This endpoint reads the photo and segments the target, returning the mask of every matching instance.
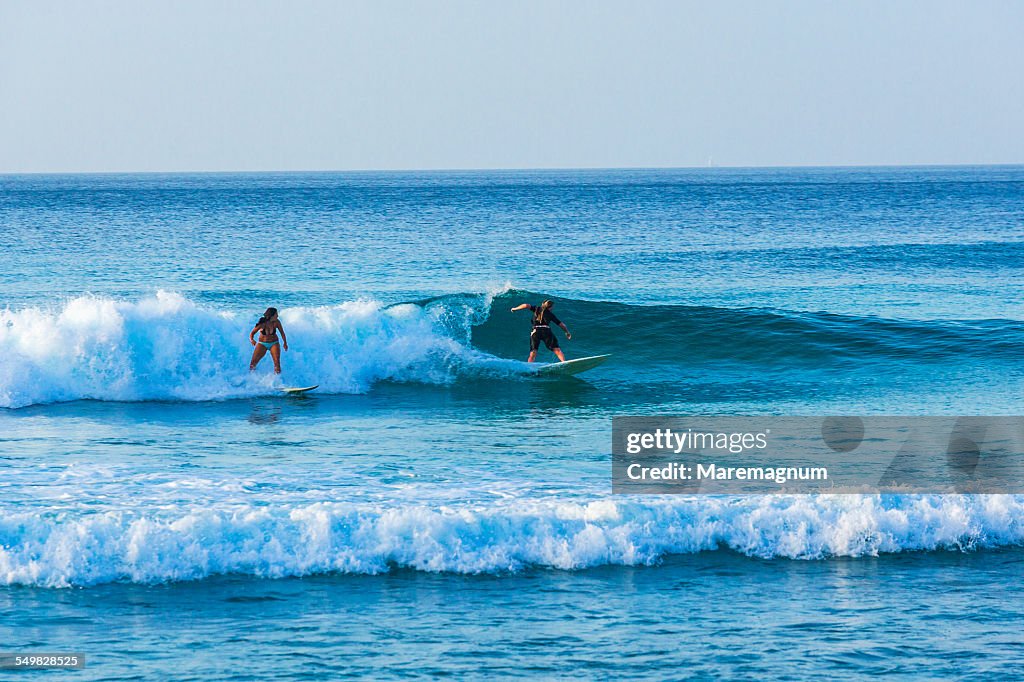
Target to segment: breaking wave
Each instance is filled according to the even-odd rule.
[[[728,549],[761,558],[814,559],[869,556],[905,551],[966,550],[1024,544],[1024,497],[1005,495],[852,495],[708,497],[673,500],[521,501],[493,507],[378,506],[323,502],[301,506],[244,506],[227,509],[192,509],[161,518],[144,512],[110,511],[75,517],[62,513],[11,513],[0,516],[0,583],[58,587],[122,581],[144,583],[199,579],[220,574],[280,577],[328,573],[383,573],[394,567],[469,574],[517,571],[532,567],[576,569],[605,565],[651,565],[669,555]]]
[[[269,393],[281,384],[271,374],[269,358],[255,375],[247,371],[251,348],[245,336],[256,318],[203,306],[175,293],[162,292],[135,302],[101,297],[78,297],[58,307],[0,311],[0,343],[7,357],[0,367],[0,408],[85,399],[120,401],[159,400],[215,400]],[[618,365],[634,375],[654,365],[731,364],[758,370],[799,365],[813,369],[856,363],[885,363],[886,372],[894,372],[900,363],[954,362],[966,358],[983,358],[990,362],[1018,362],[1024,358],[1024,324],[1011,320],[949,321],[912,321],[813,313],[675,305],[638,306],[625,303],[559,299],[556,309],[575,333],[570,352],[577,356],[615,352]],[[346,301],[333,306],[283,308],[280,315],[293,344],[283,358],[283,381],[291,385],[319,384],[324,393],[364,393],[379,381],[449,384],[466,375],[522,375],[529,325],[528,313],[508,314],[509,306],[524,301],[539,302],[545,295],[507,289],[493,294],[455,294],[389,306],[374,300]]]

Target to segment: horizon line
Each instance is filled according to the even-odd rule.
[[[809,164],[729,165],[721,164],[690,166],[617,166],[483,167],[378,168],[330,169],[263,169],[249,170],[231,169],[209,170],[100,170],[52,171],[0,171],[0,177],[30,175],[150,175],[247,174],[282,174],[345,173],[358,174],[381,173],[454,173],[489,172],[557,172],[580,171],[642,171],[665,170],[739,170],[826,169],[967,168],[1024,166],[1024,161],[1018,162],[975,163],[915,163],[903,164],[891,163],[869,164]]]

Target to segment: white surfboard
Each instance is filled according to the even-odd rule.
[[[283,393],[295,395],[296,394],[302,394],[315,389],[319,387],[317,385],[306,387],[285,387],[278,389]]]
[[[543,365],[537,371],[537,373],[545,376],[558,375],[574,375],[588,370],[598,366],[606,361],[612,355],[607,354],[575,359]]]

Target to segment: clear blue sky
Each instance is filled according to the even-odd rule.
[[[0,0],[0,172],[606,167],[721,165],[1024,163],[1024,1],[737,2],[508,2],[418,1],[324,2],[193,2]]]

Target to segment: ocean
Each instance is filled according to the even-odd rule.
[[[1024,166],[948,167],[0,176],[0,350],[0,651],[75,651],[86,656],[82,679],[297,679],[312,676],[662,678],[869,676],[978,679],[1024,677],[1024,495],[908,494],[818,495],[611,495],[611,417],[662,415],[1024,415]],[[539,379],[526,373],[530,315],[510,308],[551,298],[574,338],[555,332],[569,358],[612,352],[611,361],[577,378]],[[277,378],[268,358],[250,375],[248,332],[267,306],[278,306],[290,345]],[[320,385],[302,398],[281,396],[278,386]]]

